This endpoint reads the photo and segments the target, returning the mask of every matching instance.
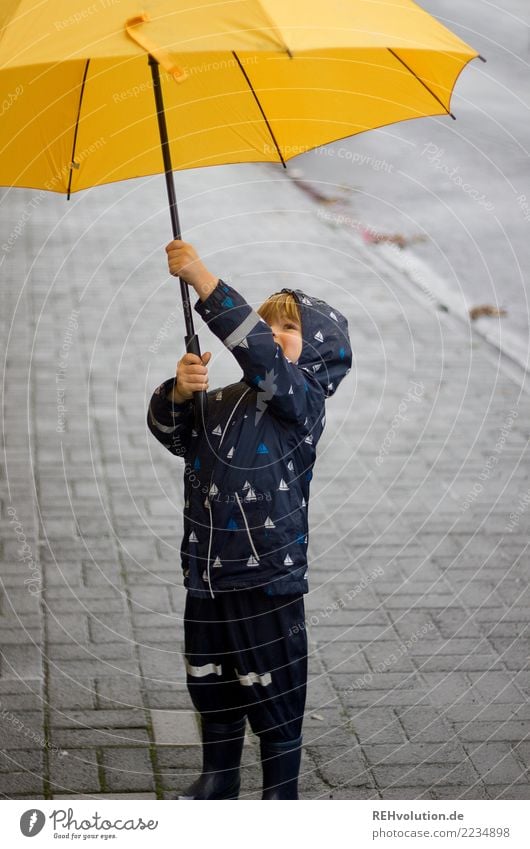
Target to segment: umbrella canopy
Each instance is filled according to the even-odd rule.
[[[325,143],[402,120],[450,113],[450,99],[458,74],[478,53],[409,0],[326,0],[325,4],[311,0],[198,0],[198,5],[176,0],[98,0],[89,5],[83,0],[3,0],[0,10],[0,110],[2,133],[0,164],[0,184],[72,193],[95,185],[161,172],[162,164],[148,53],[159,61],[173,170],[249,161],[283,161]]]

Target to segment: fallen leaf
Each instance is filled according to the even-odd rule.
[[[499,316],[506,315],[507,311],[501,308],[496,307],[491,305],[486,304],[484,305],[477,306],[469,309],[469,315],[471,320],[474,320],[482,316]]]
[[[386,234],[378,232],[373,229],[362,227],[361,232],[365,241],[372,244],[377,244],[383,242],[397,244],[400,249],[419,241],[425,241],[426,237],[420,234],[409,236],[408,237],[401,234]]]
[[[301,173],[298,169],[288,174],[293,182],[303,191],[316,201],[327,205],[334,204],[340,201],[339,197],[328,196],[324,194],[317,188],[301,178],[302,171]]]

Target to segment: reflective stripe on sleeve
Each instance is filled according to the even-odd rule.
[[[261,319],[255,311],[251,311],[249,314],[233,332],[222,341],[230,350],[243,341],[251,330],[255,328],[257,324],[261,323]]]
[[[169,426],[163,425],[155,419],[150,408],[149,413],[150,420],[154,427],[163,433],[168,433],[166,434],[172,433],[180,427],[180,424]]]

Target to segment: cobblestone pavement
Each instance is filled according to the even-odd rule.
[[[523,377],[482,338],[381,261],[377,245],[366,245],[329,213],[338,208],[314,199],[274,166],[246,165],[179,173],[176,180],[185,237],[197,246],[211,269],[237,286],[254,305],[285,284],[320,294],[348,315],[355,358],[352,371],[330,403],[312,486],[310,592],[306,597],[310,671],[301,779],[302,799],[529,799],[530,711],[528,564],[530,488],[528,454],[530,403]],[[5,448],[1,473],[0,724],[0,793],[6,798],[173,798],[201,768],[197,721],[185,687],[181,650],[184,598],[179,562],[182,466],[146,431],[146,405],[155,385],[171,375],[183,349],[178,284],[168,276],[163,249],[171,236],[163,180],[158,177],[95,189],[71,199],[20,190],[3,197],[2,230],[13,237],[2,260],[2,337],[5,343],[3,417]],[[237,380],[240,373],[230,354],[203,329],[202,350],[213,350],[210,387]],[[244,758],[242,798],[259,798],[260,776],[256,738],[249,732]]]

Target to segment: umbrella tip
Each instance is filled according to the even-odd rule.
[[[479,53],[478,57],[482,62],[486,63],[488,61],[480,54]]]

